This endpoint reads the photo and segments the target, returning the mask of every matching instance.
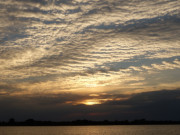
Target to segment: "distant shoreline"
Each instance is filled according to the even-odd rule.
[[[164,121],[148,120],[142,119],[130,121],[126,120],[122,121],[110,121],[106,120],[102,121],[97,121],[85,120],[67,121],[56,122],[50,121],[38,121],[33,119],[29,119],[25,121],[17,122],[13,119],[11,119],[7,122],[4,122],[0,121],[0,126],[95,126],[116,125],[180,125],[180,121],[174,121],[168,120]]]

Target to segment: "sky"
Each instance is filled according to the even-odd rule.
[[[180,0],[0,0],[0,120],[7,120],[12,117],[18,120],[24,120],[28,118],[33,118],[39,120],[51,120],[55,121],[83,119],[96,120],[131,120],[143,118],[151,120],[180,120],[180,37]]]

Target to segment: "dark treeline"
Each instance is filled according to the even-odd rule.
[[[12,118],[7,122],[1,122],[0,120],[0,126],[67,126],[90,125],[161,125],[176,124],[180,124],[180,121],[157,121],[151,120],[153,121],[142,119],[130,121],[126,120],[122,121],[107,121],[109,120],[99,121],[83,120],[70,121],[62,122],[64,121],[59,122],[47,121],[39,121],[32,119],[28,119],[25,121],[17,122]]]

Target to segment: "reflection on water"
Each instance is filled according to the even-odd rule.
[[[150,126],[146,125],[140,126],[130,125],[132,126],[49,126],[27,127],[23,126],[17,127],[0,127],[0,135],[180,135],[180,125],[156,125]]]

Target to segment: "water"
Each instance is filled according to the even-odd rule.
[[[119,125],[121,126],[39,126],[33,127],[29,126],[27,127],[23,126],[17,127],[0,127],[0,135],[180,135],[180,125],[152,125],[134,126],[136,125],[125,126]]]

